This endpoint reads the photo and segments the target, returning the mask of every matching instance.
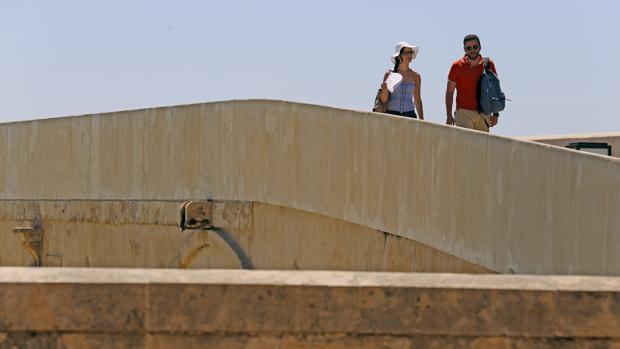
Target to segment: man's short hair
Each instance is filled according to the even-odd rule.
[[[479,37],[475,34],[467,34],[463,40],[463,44],[468,41],[475,40],[479,43],[477,44],[480,45],[480,41]]]

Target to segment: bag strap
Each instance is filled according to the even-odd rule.
[[[485,57],[483,58],[484,70],[488,72],[490,70],[489,61],[489,57]]]
[[[387,70],[384,75],[383,83],[385,83],[390,75],[391,71],[389,70]]]

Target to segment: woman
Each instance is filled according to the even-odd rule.
[[[414,118],[424,119],[423,107],[420,93],[421,85],[421,78],[420,74],[412,70],[409,66],[418,53],[419,48],[406,42],[398,42],[395,47],[395,51],[391,59],[394,64],[394,68],[392,72],[386,72],[383,82],[381,86],[380,98],[383,103],[387,103],[387,109],[386,113]],[[391,82],[398,81],[393,86],[392,91],[388,91],[388,80]],[[389,76],[393,74],[398,74],[394,76]]]

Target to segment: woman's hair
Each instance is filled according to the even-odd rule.
[[[402,47],[400,51],[398,56],[395,59],[395,63],[394,67],[393,72],[397,72],[398,67],[400,63],[400,56],[401,56],[403,51],[405,47]]]

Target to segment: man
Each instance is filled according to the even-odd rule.
[[[491,116],[483,114],[479,112],[478,92],[478,86],[480,78],[484,69],[483,58],[480,54],[481,48],[480,40],[478,36],[474,34],[469,34],[463,39],[465,53],[464,57],[454,62],[451,67],[448,77],[445,99],[447,117],[446,124],[472,129],[485,132],[489,132],[489,127],[495,126],[498,121],[499,113],[495,113]],[[453,99],[455,90],[457,91],[456,102],[456,110],[455,117],[453,117]],[[497,74],[493,61],[489,60],[489,66],[492,71]]]

